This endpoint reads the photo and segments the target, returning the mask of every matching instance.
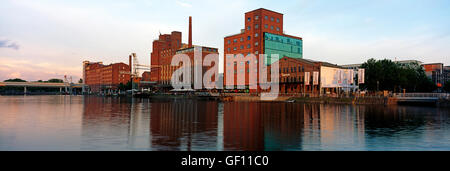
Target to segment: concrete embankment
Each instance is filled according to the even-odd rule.
[[[390,104],[396,104],[396,102],[392,99],[381,97],[364,97],[354,98],[342,97],[338,98],[324,97],[285,97],[282,96],[270,101],[277,102],[284,102],[288,101],[302,103],[309,103],[332,104],[383,104],[381,105]],[[245,102],[265,102],[258,96],[230,96],[226,97],[222,97],[222,101]]]
[[[260,96],[244,95],[236,95],[214,96],[202,96],[186,94],[184,95],[172,95],[162,94],[158,95],[155,94],[151,95],[140,95],[134,96],[140,98],[147,98],[155,100],[180,100],[184,99],[201,100],[211,100],[227,102],[287,102],[306,103],[329,104],[344,104],[367,105],[421,105],[443,107],[450,107],[450,101],[447,99],[442,99],[438,101],[417,102],[413,101],[402,101],[397,98],[393,97],[295,97],[281,96],[273,100],[264,100]]]
[[[290,100],[295,100],[295,102],[313,103],[328,104],[370,104],[383,105],[396,104],[396,102],[391,99],[383,97],[342,97],[336,98],[326,97],[310,98],[298,97],[296,98],[290,98]]]

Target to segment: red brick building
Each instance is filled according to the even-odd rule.
[[[154,82],[160,83],[168,81],[170,81],[164,77],[162,77],[162,71],[165,69],[170,68],[170,65],[173,55],[175,55],[177,50],[181,48],[182,48],[182,33],[180,32],[175,31],[170,34],[168,34],[160,35],[158,40],[153,41],[153,50],[151,54],[151,73],[150,80]]]
[[[131,78],[130,75],[130,70],[131,72],[130,66],[124,63],[117,63],[104,66],[102,62],[94,62],[84,61],[83,64],[84,72],[83,79],[85,84],[89,87],[91,92],[99,92],[105,90],[116,90],[121,83],[125,84],[129,82]]]
[[[146,73],[145,71],[142,75],[142,81],[146,81],[147,82],[151,81],[151,72],[146,71]]]
[[[319,94],[321,89],[320,84],[321,86],[321,67],[324,66],[329,67],[340,68],[339,66],[325,62],[315,61],[307,59],[303,59],[284,57],[275,63],[279,65],[279,72],[280,74],[279,79],[280,87],[279,94]],[[314,72],[318,73],[317,80],[318,81],[314,82]],[[310,78],[305,78],[308,74]],[[267,74],[270,75],[270,73]],[[270,78],[270,76],[267,77]]]
[[[189,17],[189,39],[188,44],[182,44],[182,33],[175,31],[170,34],[160,35],[158,40],[153,41],[153,50],[151,54],[151,66],[150,81],[156,82],[159,87],[168,88],[170,89],[171,85],[171,78],[173,74],[179,67],[175,66],[171,66],[172,58],[177,54],[185,54],[189,56],[191,60],[191,64],[194,64],[194,50],[199,50],[202,55],[202,61],[208,54],[218,54],[218,49],[209,47],[197,46],[192,45],[192,19],[193,18]],[[203,74],[209,69],[212,67],[203,67]]]
[[[261,8],[256,10],[245,13],[245,28],[241,30],[241,33],[225,37],[224,40],[224,52],[225,56],[224,61],[224,86],[233,84],[226,81],[227,75],[233,74],[235,80],[233,86],[237,87],[237,81],[238,73],[243,71],[236,71],[237,64],[229,61],[233,59],[227,58],[226,54],[231,54],[236,55],[241,54],[245,56],[249,54],[254,54],[258,56],[260,54],[265,54],[269,47],[265,43],[268,38],[267,34],[271,34],[280,37],[285,37],[296,41],[292,41],[292,43],[302,47],[302,38],[284,34],[283,27],[283,14],[265,9]],[[249,72],[254,72],[249,70],[249,65],[247,62],[244,70],[246,79],[245,86],[249,86]],[[296,48],[296,53],[298,58],[302,58],[302,48]],[[278,47],[273,47],[274,51],[279,51]],[[259,84],[259,74],[256,82]],[[266,53],[274,53],[272,51]],[[281,59],[284,55],[280,55]],[[287,56],[294,57],[294,56],[287,55]],[[289,54],[293,53],[287,52]],[[257,59],[259,64],[259,59]]]

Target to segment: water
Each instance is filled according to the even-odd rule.
[[[153,102],[147,99],[108,98],[73,96],[0,96],[0,150],[151,150],[155,151],[190,150],[261,150],[276,151],[293,150],[297,151],[336,150],[354,151],[379,150],[450,150],[450,109],[440,108],[405,106],[394,106],[390,107],[378,106],[330,105],[283,103],[224,103],[213,101],[202,101],[186,100]]]

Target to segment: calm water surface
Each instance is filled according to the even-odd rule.
[[[152,101],[145,99],[111,98],[72,96],[0,96],[0,150],[152,150],[156,151],[165,150],[265,150],[272,151],[287,150],[304,151],[326,150],[450,150],[450,109],[429,107],[397,106],[388,107],[380,106],[327,105],[311,104],[277,103],[224,103],[212,101],[181,100],[177,101]]]

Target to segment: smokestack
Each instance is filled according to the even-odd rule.
[[[192,46],[192,18],[190,15],[189,20],[189,38],[188,42],[189,40],[188,45],[190,49]]]
[[[132,55],[129,55],[129,63],[130,71],[130,75],[132,72]]]

